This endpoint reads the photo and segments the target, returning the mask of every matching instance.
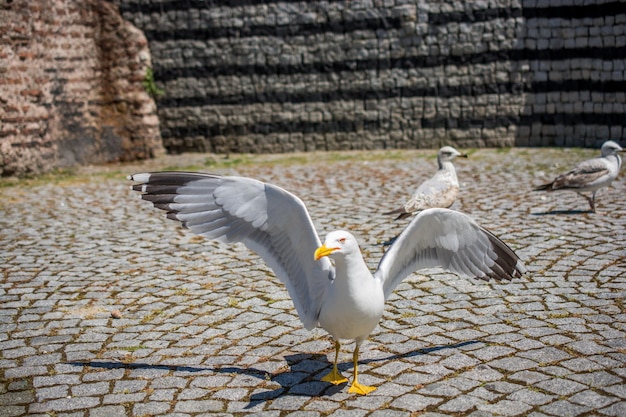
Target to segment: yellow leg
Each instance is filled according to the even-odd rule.
[[[335,385],[338,385],[349,381],[338,371],[337,365],[338,357],[341,345],[339,341],[335,341],[335,358],[332,370],[328,374],[324,376],[321,380],[325,382],[329,382]]]
[[[348,391],[350,393],[354,393],[362,395],[366,395],[376,389],[376,387],[363,385],[358,382],[358,364],[359,348],[359,344],[357,344],[354,351],[353,355],[354,369],[354,379],[352,384]]]

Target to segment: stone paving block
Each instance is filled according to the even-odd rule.
[[[147,381],[143,380],[130,380],[126,381],[115,381],[113,389],[113,392],[130,393],[138,392],[144,389],[147,385]]]
[[[516,350],[512,348],[504,346],[487,346],[473,353],[477,358],[483,361],[489,360],[509,355]]]
[[[438,408],[438,410],[449,413],[466,413],[470,410],[485,402],[481,399],[474,396],[460,395],[442,404]]]
[[[617,399],[601,395],[593,391],[589,390],[585,390],[570,397],[570,401],[574,403],[590,407],[594,409],[598,409],[603,408],[617,401]]]
[[[423,395],[417,394],[406,394],[399,397],[391,402],[391,406],[397,408],[406,410],[414,412],[422,410],[430,406],[435,405],[442,402],[442,399],[437,397],[431,397]]]
[[[116,404],[133,403],[143,401],[147,394],[142,392],[140,393],[132,393],[128,394],[124,393],[118,393],[106,394],[103,398],[103,404]]]
[[[506,381],[494,381],[485,385],[485,389],[486,388],[495,392],[508,394],[509,393],[514,392],[520,389],[520,387],[518,384],[514,384]]]
[[[140,403],[134,404],[132,410],[133,415],[139,416],[146,415],[163,415],[171,409],[171,405],[167,402],[151,401],[152,402]]]
[[[561,362],[572,357],[564,351],[551,347],[546,347],[540,349],[530,350],[523,353],[520,356],[530,359],[536,362],[546,364],[556,362]]]
[[[8,406],[3,406],[3,408],[1,412],[3,417],[11,417],[23,415],[25,414],[26,407],[25,406],[21,406],[7,405]]]
[[[511,393],[507,398],[508,399],[514,401],[519,401],[528,404],[532,406],[542,405],[550,402],[556,398],[555,396],[551,395],[547,395],[543,393],[529,389],[523,389]]]
[[[620,401],[622,402],[615,403],[610,406],[604,408],[598,411],[604,415],[613,416],[623,416],[626,411],[626,401]]]
[[[370,417],[407,417],[411,414],[409,412],[405,412],[393,410],[376,410],[369,414]]]
[[[75,385],[80,383],[80,378],[78,375],[62,374],[51,376],[45,376],[35,377],[33,380],[33,387],[42,387],[56,385],[60,384]]]
[[[381,384],[376,391],[377,395],[385,396],[389,396],[395,398],[399,397],[399,396],[411,391],[414,389],[415,385],[411,384],[404,385],[399,383],[391,382]]]
[[[319,412],[309,411],[296,411],[285,415],[288,417],[319,417],[320,413]]]
[[[272,403],[269,408],[271,409],[288,410],[300,410],[303,406],[309,399],[308,397],[304,396],[285,395],[276,398]]]
[[[479,387],[469,392],[468,394],[486,401],[493,402],[494,400],[503,396],[504,395],[495,391],[490,389],[486,386],[482,387]]]
[[[127,414],[125,408],[122,406],[105,406],[101,407],[92,408],[89,412],[89,417],[125,417]]]
[[[365,398],[355,398],[351,400],[347,400],[345,403],[346,409],[360,409],[373,411],[376,410],[384,409],[394,397],[390,397],[377,395],[375,396],[368,396]]]
[[[182,401],[177,401],[174,407],[174,412],[191,413],[202,413],[206,412],[219,411],[223,410],[224,405],[223,402],[214,400],[186,400]]]
[[[534,361],[526,359],[520,358],[507,357],[505,358],[493,360],[488,363],[489,366],[509,372],[514,372],[536,368],[538,364]]]
[[[11,392],[0,394],[0,404],[7,405],[27,404],[34,401],[33,391],[11,391]]]
[[[481,410],[489,412],[495,415],[504,416],[521,416],[526,415],[527,412],[532,409],[532,406],[522,402],[518,401],[503,400],[493,404],[480,404],[476,406]]]
[[[480,363],[480,361],[474,358],[467,355],[461,354],[455,354],[441,361],[440,364],[445,367],[451,369],[457,370],[474,366]]]
[[[103,381],[118,380],[124,376],[125,370],[123,369],[107,369],[103,370],[99,370],[95,372],[89,372],[82,376],[82,381],[84,382]]]
[[[46,375],[48,372],[46,367],[41,365],[35,366],[16,366],[10,362],[8,362],[7,365],[14,365],[9,368],[5,370],[4,374],[5,378],[9,379],[14,378],[22,378],[31,377],[39,375]]]
[[[573,381],[566,379],[561,380],[553,379],[549,380],[540,382],[535,385],[535,386],[546,391],[559,395],[570,395],[574,393],[578,392],[584,389],[585,387],[583,384]]]
[[[173,401],[175,397],[179,390],[173,389],[157,389],[150,392],[149,399],[156,402],[161,401]]]
[[[49,399],[56,399],[64,397],[67,397],[70,388],[66,385],[55,385],[55,386],[44,388],[37,390],[36,402],[42,402]]]
[[[180,400],[193,400],[197,399],[202,398],[208,395],[211,391],[205,389],[195,388],[188,388],[178,392],[177,398]]]
[[[572,342],[567,345],[567,347],[579,353],[584,355],[588,355],[603,354],[611,351],[613,349],[598,344],[594,341],[589,341],[585,340],[580,342]]]
[[[534,385],[535,383],[549,379],[550,377],[542,373],[533,371],[521,371],[509,376],[511,377],[509,379],[521,381],[528,385]]]
[[[572,415],[574,416],[583,414],[593,410],[589,407],[571,403],[571,402],[560,400],[545,405],[540,408],[541,411],[546,413],[550,415]]]
[[[97,397],[78,397],[76,398],[66,398],[51,400],[44,403],[34,403],[29,406],[29,413],[65,412],[75,410],[90,409],[100,404],[100,399]]]
[[[386,364],[376,368],[376,373],[379,374],[389,376],[395,376],[402,373],[408,369],[413,368],[413,365],[398,361],[394,361],[396,362]]]
[[[110,383],[102,381],[104,382],[98,382],[78,385],[71,387],[71,392],[72,396],[76,397],[87,396],[95,396],[102,395],[106,394],[110,392]]]
[[[626,386],[623,384],[617,384],[609,386],[608,386],[601,388],[605,391],[614,395],[618,396],[619,398],[626,399]]]
[[[364,410],[337,410],[328,415],[330,416],[328,417],[362,417],[366,415],[368,411]]]

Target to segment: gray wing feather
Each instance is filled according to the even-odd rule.
[[[278,187],[248,178],[184,172],[138,173],[128,178],[141,183],[133,186],[133,190],[142,192],[142,198],[153,203],[155,207],[167,211],[167,218],[179,221],[193,232],[204,237],[224,242],[241,242],[262,257],[280,280],[285,284],[305,328],[310,329],[316,325],[324,292],[334,277],[334,269],[327,257],[315,262],[314,252],[321,243],[305,206],[299,198]]]
[[[584,161],[568,172],[558,177],[553,181],[552,186],[554,190],[565,188],[583,188],[588,186],[596,180],[610,173],[605,158],[595,158],[593,159]]]
[[[390,295],[401,281],[412,272],[422,269],[440,267],[466,277],[473,277],[481,279],[510,279],[521,276],[525,271],[525,267],[518,257],[507,245],[494,235],[481,227],[467,215],[452,210],[435,208],[423,211],[416,216],[390,247],[381,260],[374,276],[382,281],[386,299]]]

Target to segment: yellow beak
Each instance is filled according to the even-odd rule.
[[[329,248],[324,243],[321,247],[317,248],[314,254],[314,259],[317,261],[323,257],[330,255],[330,254],[336,250],[338,249],[336,248]]]

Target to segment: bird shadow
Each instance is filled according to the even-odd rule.
[[[332,365],[324,354],[314,354],[300,353],[283,356],[288,366],[288,370],[272,373],[253,367],[223,366],[216,367],[204,366],[186,366],[162,364],[153,364],[138,362],[101,361],[76,361],[66,362],[67,365],[101,369],[152,370],[159,370],[193,374],[207,374],[212,373],[242,375],[270,382],[278,383],[279,387],[254,393],[249,398],[249,403],[243,408],[251,409],[267,401],[283,396],[303,396],[314,397],[331,396],[342,391],[346,384],[334,385],[320,380],[321,375],[325,374]],[[366,364],[415,357],[446,349],[454,349],[481,342],[477,340],[425,348],[401,354],[395,354],[384,357],[360,360],[359,364]],[[343,362],[338,364],[339,371],[345,371],[351,369],[353,365],[352,362]]]
[[[531,214],[535,216],[557,215],[576,215],[587,214],[591,214],[595,213],[591,210],[551,210],[551,211],[532,213]]]

